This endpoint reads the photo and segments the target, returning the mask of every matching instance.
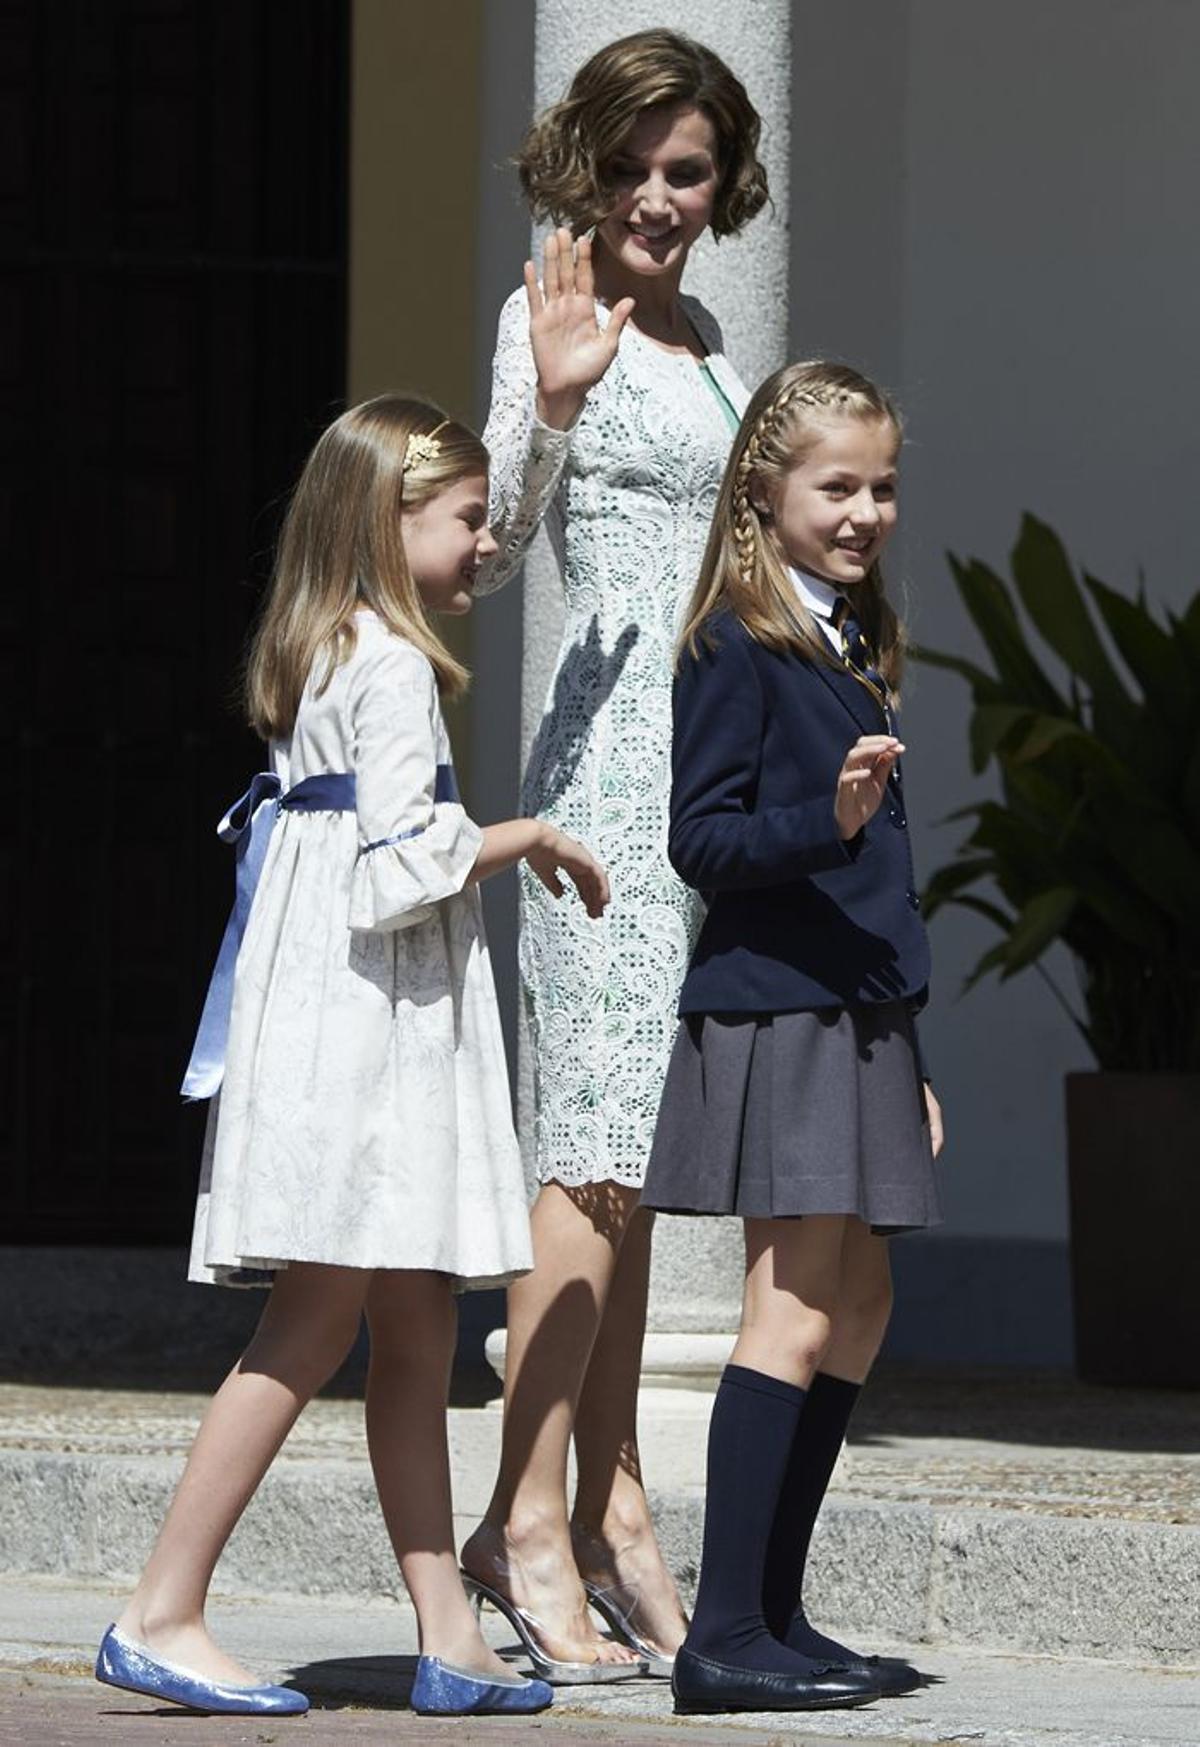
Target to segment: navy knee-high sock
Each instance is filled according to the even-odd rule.
[[[792,1650],[815,1657],[835,1655],[846,1647],[816,1631],[807,1623],[801,1601],[806,1562],[813,1529],[834,1469],[861,1386],[818,1371],[812,1380],[792,1445],[771,1532],[770,1543],[764,1567],[763,1612],[770,1632]]]
[[[686,1643],[690,1651],[736,1667],[798,1675],[813,1672],[813,1660],[792,1651],[770,1634],[763,1616],[764,1566],[778,1501],[805,1398],[805,1391],[747,1367],[731,1364],[724,1371],[714,1404],[708,1440],[706,1501],[702,1557],[696,1601]]]

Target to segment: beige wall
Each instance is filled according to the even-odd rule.
[[[428,397],[470,423],[474,414],[480,75],[484,0],[354,0],[352,18],[350,243],[347,394],[352,402],[386,390],[402,390]],[[469,737],[461,711],[454,711],[450,723],[461,781],[468,781]],[[440,627],[455,651],[471,662],[470,622],[449,620]]]

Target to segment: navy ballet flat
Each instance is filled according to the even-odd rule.
[[[453,1715],[507,1713],[531,1713],[543,1710],[553,1702],[553,1689],[543,1680],[514,1676],[511,1680],[477,1675],[431,1656],[420,1656],[410,1698],[411,1709],[421,1715]]]
[[[297,1716],[309,1710],[309,1699],[299,1691],[274,1684],[246,1685],[210,1681],[191,1671],[154,1656],[148,1648],[121,1634],[114,1625],[108,1628],[101,1643],[94,1672],[98,1681],[148,1697],[171,1702],[205,1714]]]
[[[802,1711],[855,1707],[873,1702],[881,1695],[877,1685],[868,1678],[808,1659],[809,1667],[805,1672],[791,1673],[746,1669],[721,1663],[681,1647],[676,1655],[672,1677],[675,1714],[701,1714],[736,1711]]]
[[[824,1635],[814,1632],[801,1606],[795,1613],[788,1634],[781,1640],[787,1647],[802,1655],[821,1657],[849,1672],[864,1677],[877,1686],[882,1697],[903,1696],[926,1684],[919,1670],[905,1659],[875,1654],[866,1654],[855,1651]]]
[[[845,1672],[862,1676],[877,1687],[881,1697],[901,1696],[916,1690],[926,1683],[916,1667],[903,1659],[874,1654],[866,1655],[848,1654],[839,1660],[839,1667]]]

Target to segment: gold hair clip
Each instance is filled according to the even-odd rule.
[[[407,440],[401,472],[407,472],[437,459],[441,452],[442,445],[438,440],[437,433],[448,425],[449,421],[444,419],[431,433],[413,433]]]

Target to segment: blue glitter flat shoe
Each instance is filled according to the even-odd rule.
[[[309,1700],[299,1691],[275,1685],[243,1685],[210,1681],[189,1670],[158,1658],[146,1647],[123,1635],[111,1625],[102,1639],[94,1674],[101,1682],[151,1698],[169,1701],[200,1712],[213,1714],[298,1715],[309,1711]]]
[[[504,1713],[533,1713],[547,1708],[553,1701],[553,1690],[546,1681],[518,1676],[508,1679],[481,1676],[430,1656],[420,1656],[410,1699],[411,1709],[422,1715],[454,1715]]]

